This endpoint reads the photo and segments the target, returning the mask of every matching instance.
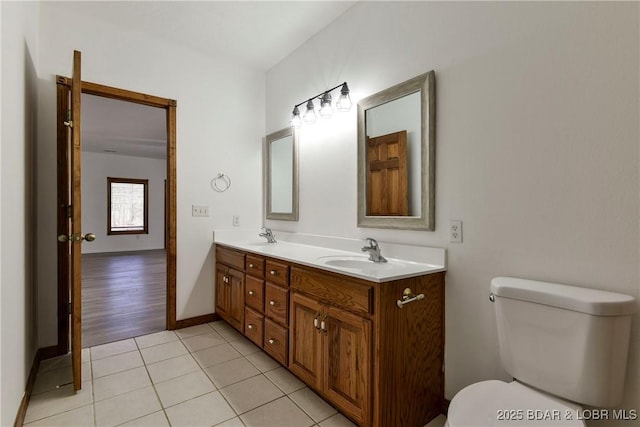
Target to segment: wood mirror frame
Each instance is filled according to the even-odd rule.
[[[299,216],[298,199],[298,135],[295,129],[289,127],[277,131],[266,136],[265,157],[265,177],[266,211],[266,219],[297,221]],[[271,164],[273,160],[272,149],[272,144],[287,137],[291,137],[292,141],[291,184],[291,212],[274,211],[272,206],[274,199],[272,192],[272,188],[274,173]]]
[[[374,94],[359,101],[357,107],[358,124],[357,128],[358,138],[358,227],[422,230],[431,231],[435,230],[435,74],[433,70]],[[371,109],[412,94],[420,91],[420,108],[421,126],[420,145],[421,149],[420,174],[420,211],[418,215],[412,216],[372,216],[367,214],[367,132],[366,111]]]

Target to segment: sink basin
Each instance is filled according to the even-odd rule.
[[[243,244],[247,246],[259,247],[263,247],[273,245],[275,245],[275,243],[269,243],[266,241],[250,241],[248,242],[244,242]]]
[[[367,256],[349,256],[338,255],[334,256],[323,256],[316,259],[321,263],[330,266],[349,269],[365,270],[376,270],[393,268],[393,266],[390,262],[384,263],[376,263],[369,260]]]

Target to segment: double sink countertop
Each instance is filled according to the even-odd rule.
[[[364,240],[348,239],[280,232],[274,231],[278,243],[269,243],[257,236],[258,232],[249,232],[237,230],[215,230],[214,235],[214,243],[244,251],[282,260],[379,283],[446,271],[445,249],[393,244],[379,243],[381,254],[389,261],[385,263],[376,263],[368,259],[369,255],[359,250],[367,244]],[[324,246],[316,245],[318,242]],[[403,254],[407,256],[396,257]],[[386,254],[385,249],[390,250]]]

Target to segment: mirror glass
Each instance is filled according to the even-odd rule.
[[[434,120],[435,106],[434,89],[435,81],[434,72],[430,71],[361,100],[358,105],[358,227],[368,227],[425,230],[433,230],[435,226],[434,192],[435,188],[435,159]]]
[[[286,128],[266,136],[266,219],[298,220],[298,180],[297,157],[297,133],[291,128]]]

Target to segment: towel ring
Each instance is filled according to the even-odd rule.
[[[231,185],[231,178],[222,173],[218,173],[216,177],[211,180],[211,186],[214,191],[219,192],[224,192],[229,189]]]

